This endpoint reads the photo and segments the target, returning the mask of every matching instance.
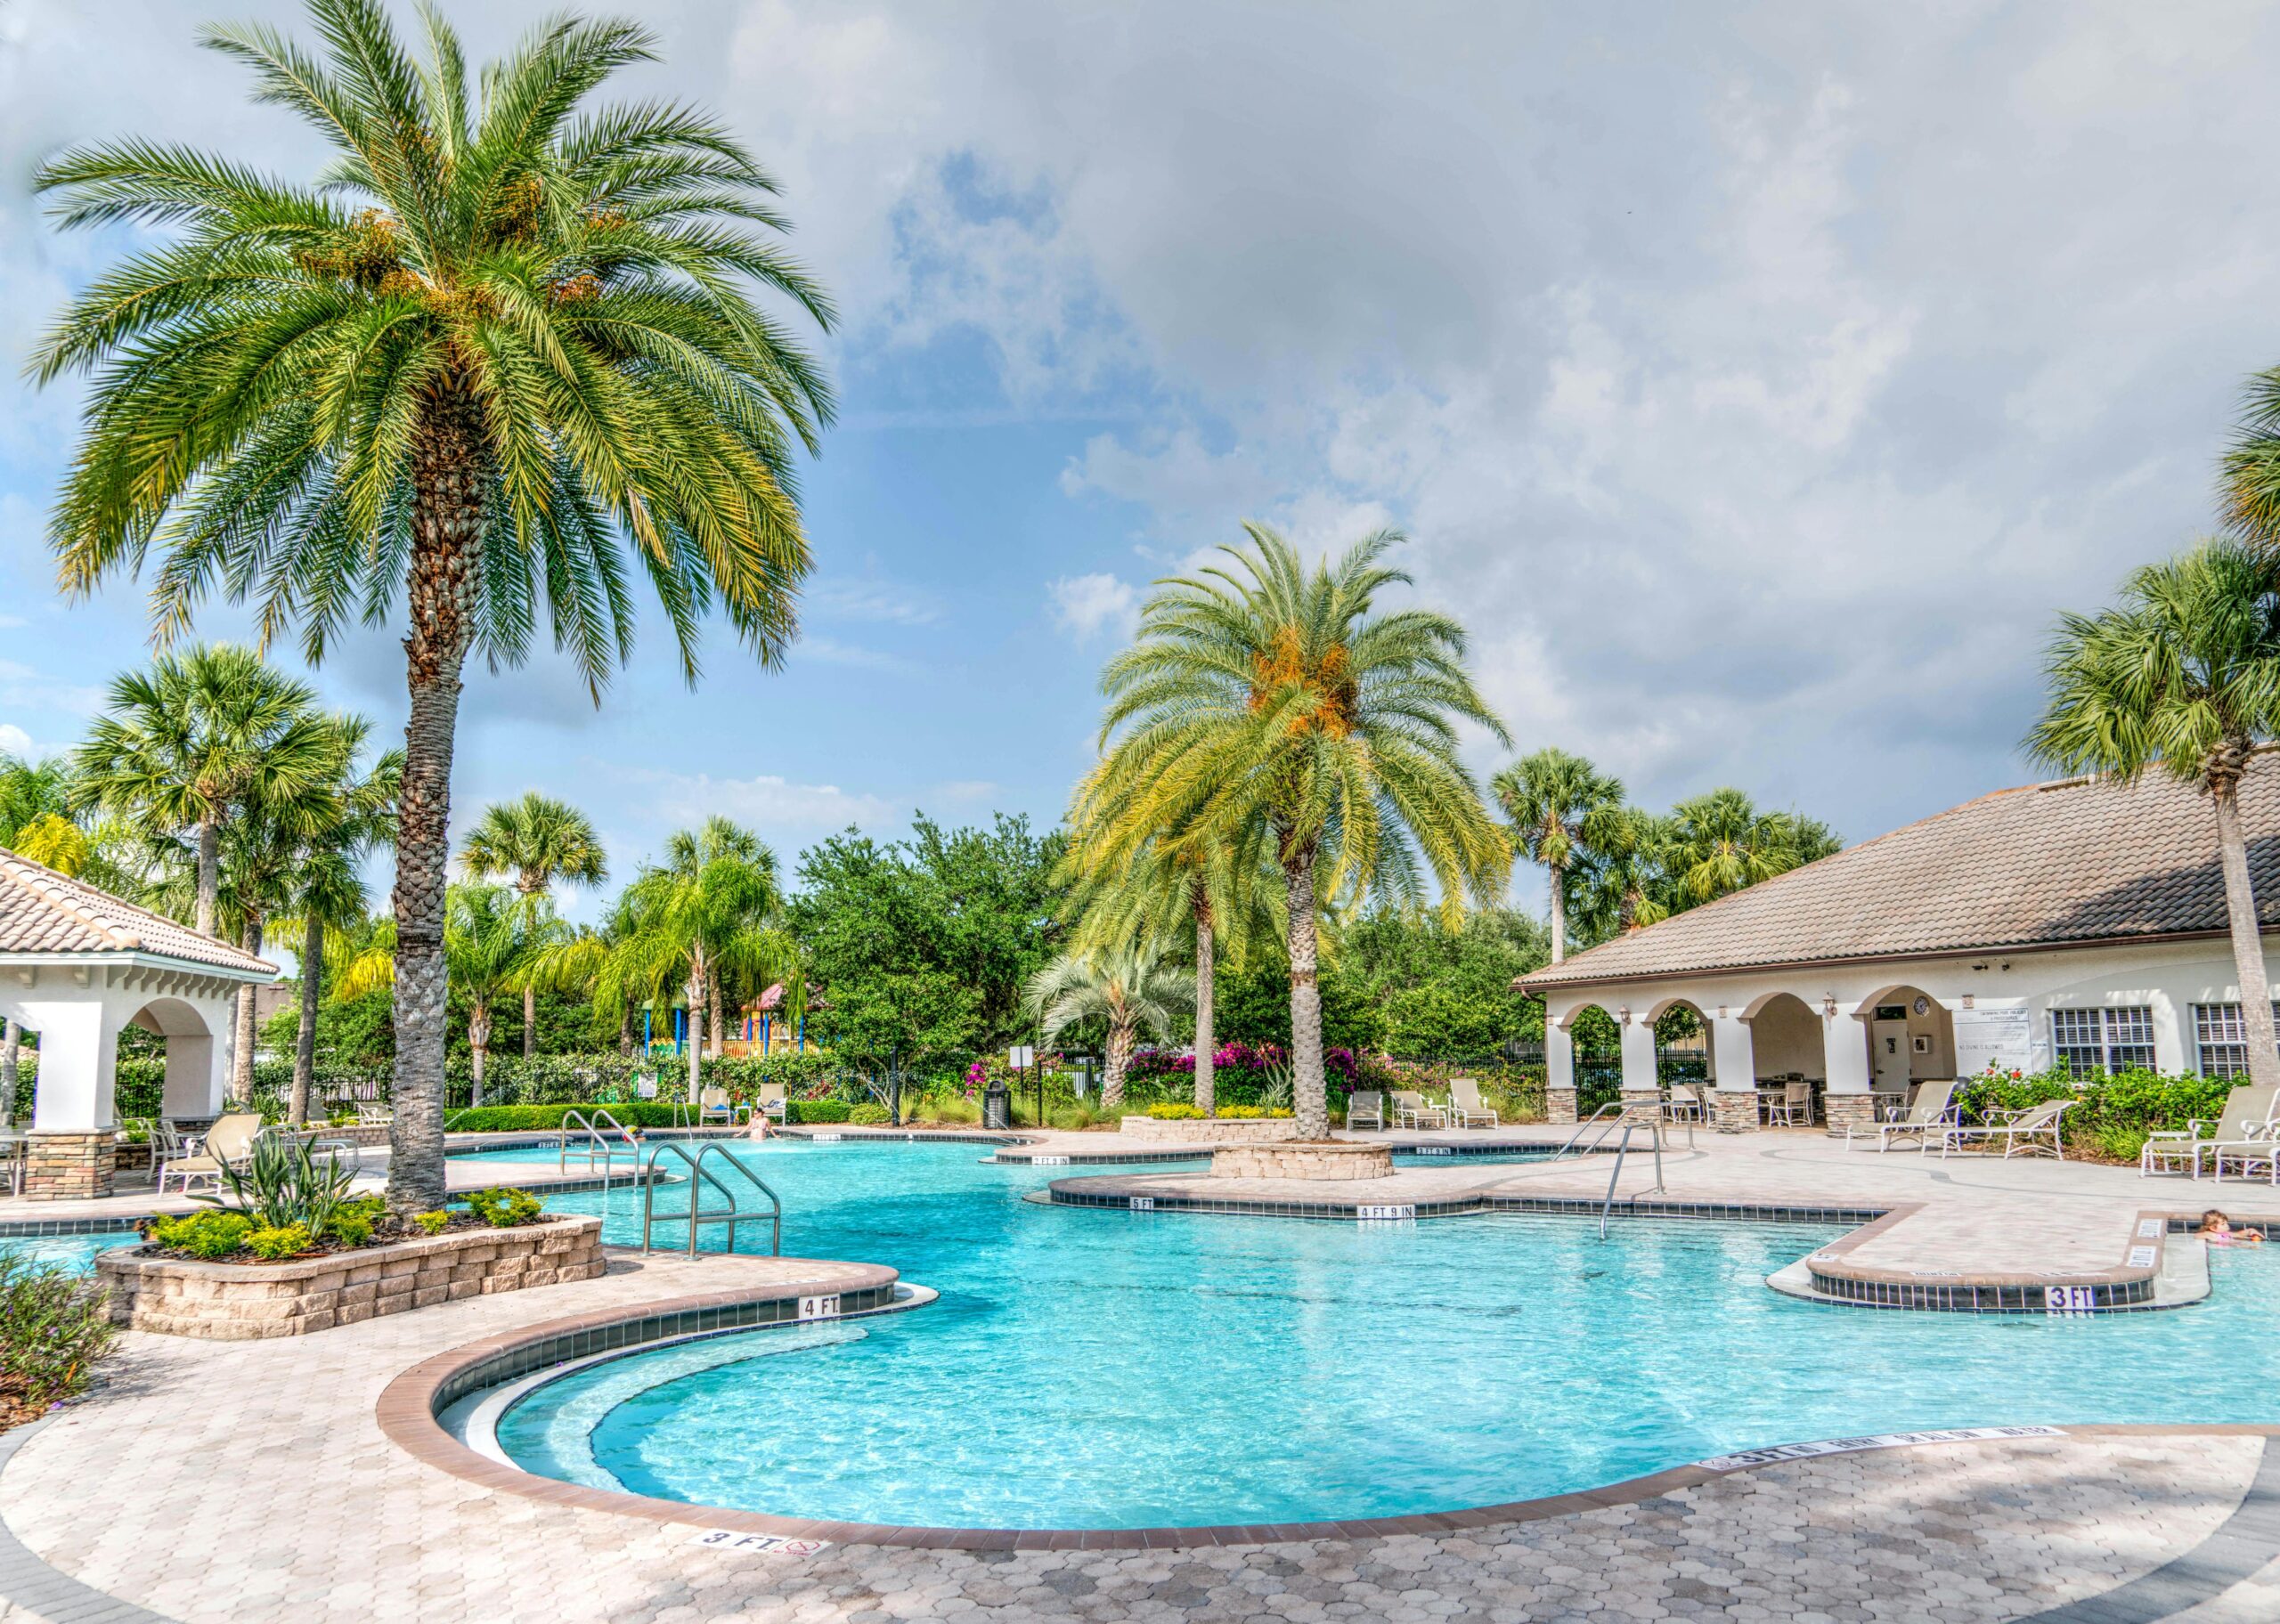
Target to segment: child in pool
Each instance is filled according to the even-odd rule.
[[[2227,1216],[2219,1211],[2212,1209],[2205,1213],[2199,1236],[2208,1244],[2213,1246],[2231,1246],[2260,1244],[2265,1238],[2261,1231],[2252,1229],[2235,1230]]]

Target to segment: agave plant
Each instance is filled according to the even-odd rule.
[[[194,1196],[192,1199],[220,1208],[242,1212],[262,1227],[282,1229],[298,1224],[313,1237],[322,1237],[331,1228],[335,1215],[348,1198],[354,1171],[331,1157],[318,1158],[307,1140],[290,1134],[264,1133],[256,1139],[250,1154],[242,1164],[223,1163],[220,1191]]]

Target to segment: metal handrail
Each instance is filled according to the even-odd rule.
[[[1615,1119],[1601,1126],[1600,1133],[1594,1136],[1591,1145],[1584,1148],[1587,1151],[1595,1148],[1607,1133],[1621,1121],[1620,1113],[1626,1108],[1619,1101],[1613,1101],[1603,1105],[1577,1125],[1575,1132],[1551,1159],[1559,1159],[1576,1151],[1577,1142],[1594,1124],[1598,1124],[1611,1112],[1618,1114]]]
[[[681,1161],[689,1170],[686,1181],[691,1192],[687,1214],[664,1214],[668,1222],[685,1216],[688,1228],[687,1255],[696,1256],[699,1225],[723,1222],[729,1226],[727,1250],[735,1251],[737,1223],[766,1219],[771,1222],[771,1255],[781,1255],[781,1202],[776,1192],[749,1167],[731,1155],[717,1141],[705,1141],[693,1157],[683,1143],[669,1141],[653,1147],[643,1181],[642,1251],[652,1251],[652,1226],[656,1220],[655,1196],[662,1180],[656,1164],[668,1152]],[[717,1157],[769,1199],[770,1210],[747,1212],[740,1207],[732,1190],[705,1167],[708,1159]],[[701,1183],[717,1190],[729,1204],[727,1209],[708,1213],[701,1210]]]
[[[1600,1238],[1606,1239],[1609,1214],[1633,1133],[1642,1127],[1649,1131],[1654,1156],[1656,1182],[1649,1190],[1639,1194],[1665,1193],[1661,1153],[1661,1125],[1657,1122],[1641,1123],[1634,1120],[1624,1124],[1615,1158],[1615,1164],[1600,1216]],[[1638,1195],[1630,1198],[1635,1202]]]
[[[601,1131],[603,1125],[615,1131],[623,1143],[623,1153],[631,1158],[638,1173],[640,1157],[640,1145],[607,1108],[598,1108],[590,1117],[578,1109],[566,1110],[559,1125],[558,1173],[565,1173],[573,1157],[581,1159],[590,1173],[597,1160],[600,1161],[605,1194],[614,1173],[614,1165],[621,1148],[606,1138]],[[574,1120],[581,1131],[581,1142],[574,1149],[571,1130]]]

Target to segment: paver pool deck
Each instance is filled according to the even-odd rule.
[[[719,1513],[604,1509],[543,1482],[514,1491],[422,1458],[381,1428],[382,1393],[411,1368],[462,1345],[566,1317],[617,1316],[698,1295],[783,1290],[844,1275],[844,1266],[792,1259],[619,1255],[603,1279],[465,1301],[274,1343],[214,1344],[134,1334],[98,1395],[0,1443],[0,1620],[2051,1620],[2094,1624],[2171,1618],[2215,1624],[2280,1620],[2280,1446],[2262,1428],[2072,1428],[2062,1436],[1920,1446],[1779,1462],[1720,1475],[1688,1470],[1504,1520],[1392,1534],[1176,1548],[981,1551],[842,1542],[802,1557],[692,1545]],[[2280,1212],[2268,1187],[2138,1179],[2130,1170],[1852,1151],[1804,1133],[1722,1138],[1699,1133],[1695,1151],[1665,1152],[1665,1184],[1678,1200],[1918,1209],[1873,1239],[1896,1265],[2049,1266],[2053,1257],[2108,1263],[2139,1213],[2218,1206],[2247,1217]],[[1600,1163],[1432,1166],[1372,1181],[1372,1195],[1523,1182],[1545,1194],[1604,1194],[1609,1168]],[[1103,1135],[1052,1136],[1037,1151],[1075,1156],[1115,1148]],[[1206,1181],[1168,1169],[1099,1174],[1194,1190]]]

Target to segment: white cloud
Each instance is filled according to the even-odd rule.
[[[1108,572],[1095,572],[1056,579],[1047,584],[1047,596],[1056,621],[1079,639],[1089,640],[1106,631],[1120,638],[1129,637],[1138,617],[1139,591],[1135,586]]]
[[[32,758],[40,753],[35,750],[31,736],[21,728],[12,724],[0,723],[0,751],[21,758]]]
[[[643,787],[648,808],[672,826],[685,826],[718,813],[753,827],[781,850],[795,839],[828,832],[851,824],[875,830],[898,821],[895,808],[878,795],[845,790],[839,785],[796,783],[777,775],[762,775],[742,778],[717,778],[708,774],[688,775],[651,768],[612,768],[617,775]]]

